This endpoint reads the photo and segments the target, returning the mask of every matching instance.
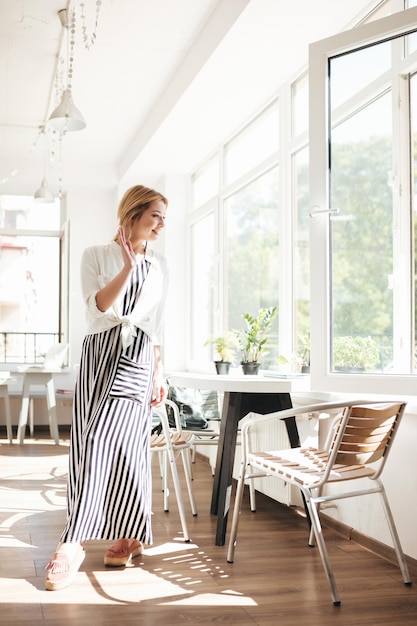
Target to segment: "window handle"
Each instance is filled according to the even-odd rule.
[[[338,214],[339,212],[339,208],[319,209],[319,207],[313,207],[310,213],[310,217],[313,218],[320,214]]]

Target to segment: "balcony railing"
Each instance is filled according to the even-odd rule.
[[[8,364],[12,363],[25,364],[37,364],[42,363],[46,353],[51,346],[60,341],[60,337],[59,333],[14,332],[0,332],[0,364]]]

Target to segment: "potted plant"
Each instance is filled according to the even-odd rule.
[[[379,360],[379,351],[375,340],[370,337],[339,336],[334,338],[333,343],[333,359],[334,369],[340,371],[373,371]]]
[[[277,312],[277,306],[259,309],[257,317],[254,317],[247,313],[242,314],[245,324],[245,329],[241,331],[235,331],[239,341],[239,345],[241,352],[241,363],[244,374],[257,374],[260,366],[260,355],[265,353],[266,344],[273,320]]]
[[[231,331],[225,331],[224,333],[214,338],[211,338],[206,341],[204,345],[213,344],[219,359],[214,361],[217,373],[220,374],[228,374],[232,362],[234,358],[235,350],[238,346],[238,341],[235,333]]]

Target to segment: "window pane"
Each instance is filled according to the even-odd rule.
[[[19,196],[1,195],[0,203],[0,361],[11,363],[41,362],[43,356],[51,345],[59,340],[60,250],[60,203],[58,199],[51,203],[38,203],[30,196]],[[32,236],[18,231],[44,231],[38,236]],[[56,231],[56,236],[47,234]]]
[[[278,196],[279,183],[278,176],[278,166],[254,181],[226,200],[224,205],[226,225],[225,265],[227,292],[227,302],[225,306],[227,313],[228,329],[243,329],[244,325],[242,314],[247,313],[256,317],[259,308],[274,306],[278,303],[278,288],[279,228],[278,215],[279,211]],[[278,315],[274,321],[269,353],[262,359],[262,367],[266,368],[274,365],[278,354]]]
[[[308,147],[293,156],[293,175],[294,187],[293,198],[295,222],[294,227],[294,293],[296,314],[295,319],[295,346],[299,359],[299,364],[306,367],[310,365],[309,339],[310,331],[310,255],[309,232],[309,174]]]
[[[389,185],[389,173],[392,168],[392,124],[391,95],[390,91],[332,129],[331,172],[331,194],[330,207],[339,209],[339,213],[331,216],[331,311],[333,346],[332,368],[337,371],[343,368],[369,371],[384,371],[392,366],[393,352],[393,293],[392,286],[393,264],[393,202],[392,189]],[[356,68],[358,64],[353,53],[352,68]],[[385,51],[381,63],[385,64]]]
[[[235,181],[257,165],[261,163],[278,149],[279,141],[279,132],[278,103],[274,103],[234,139],[227,144],[225,148],[225,175],[226,185]]]
[[[330,74],[331,82],[331,107],[333,112],[341,104],[365,87],[391,67],[391,43],[387,42],[378,45],[367,47],[349,54],[342,55],[331,60]]]
[[[219,158],[217,155],[209,161],[192,175],[192,205],[194,209],[200,207],[217,194],[219,189]]]
[[[204,347],[204,343],[215,331],[215,325],[217,277],[215,234],[215,223],[214,212],[206,216],[191,226],[191,330],[190,334],[191,340],[191,360],[202,362],[210,360],[208,347]]]
[[[2,333],[0,360],[11,362],[36,362],[56,340],[59,330],[59,237],[0,236],[0,333]]]

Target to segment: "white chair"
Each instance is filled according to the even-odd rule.
[[[40,386],[45,387],[46,397],[48,412],[50,433],[56,445],[59,445],[59,435],[56,411],[56,401],[53,377],[54,372],[59,371],[63,365],[69,348],[69,344],[59,343],[50,347],[45,356],[43,364],[30,367],[24,371],[22,394],[22,402],[18,425],[18,442],[23,445],[27,422],[29,422],[30,432],[33,436],[34,428],[33,404],[31,396],[31,388],[35,386]]]
[[[6,432],[9,443],[13,443],[13,439],[12,426],[10,405],[8,389],[8,385],[12,382],[17,382],[10,377],[10,372],[6,371],[2,371],[0,374],[0,398],[3,399],[5,414]]]
[[[192,463],[195,463],[196,450],[198,446],[218,447],[219,439],[219,428],[210,428],[203,430],[186,430],[194,436],[194,441],[193,445],[191,449],[191,459]],[[215,461],[210,460],[211,472],[214,477],[215,471]],[[218,426],[220,423],[220,419],[216,420],[210,420],[213,421],[218,422]]]
[[[168,475],[171,474],[177,502],[181,524],[185,541],[189,543],[190,539],[186,518],[184,504],[177,466],[177,458],[181,456],[192,513],[195,517],[197,510],[192,485],[190,462],[190,449],[194,441],[194,436],[181,428],[179,412],[177,406],[169,400],[165,400],[165,404],[153,409],[153,413],[159,418],[161,425],[161,431],[152,434],[150,444],[152,453],[157,453],[160,460],[162,487],[164,495],[164,510],[169,512],[169,492]],[[175,427],[170,427],[166,410],[166,405],[170,406],[174,412],[175,422]]]
[[[277,478],[301,489],[312,524],[309,541],[311,547],[317,541],[322,562],[330,586],[333,603],[338,606],[340,601],[332,568],[330,564],[319,515],[321,504],[329,501],[378,493],[390,532],[405,585],[411,584],[407,566],[383,484],[380,477],[390,450],[405,408],[405,403],[351,401],[347,402],[324,403],[291,409],[267,415],[248,414],[242,426],[242,461],[233,514],[227,557],[228,562],[233,562],[243,493],[245,481],[260,476],[268,476]],[[269,426],[277,420],[306,413],[332,412],[336,410],[342,411],[337,417],[323,450],[312,448],[295,448],[276,451],[256,451],[251,444],[251,430]],[[357,479],[370,479],[371,485],[361,485],[355,490],[348,490],[349,484]],[[332,488],[323,493],[329,484]]]

